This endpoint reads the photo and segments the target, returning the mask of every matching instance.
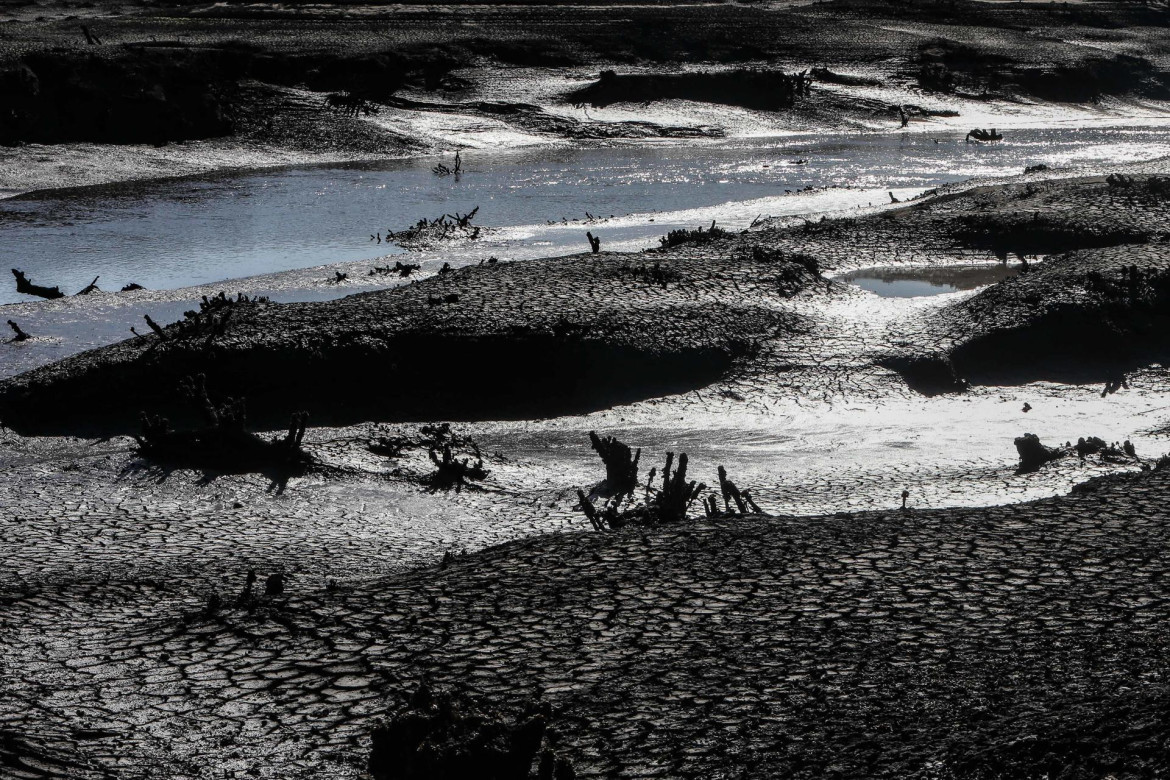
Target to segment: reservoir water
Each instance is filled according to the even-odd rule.
[[[442,261],[458,265],[487,258],[516,259],[586,251],[585,230],[601,235],[604,250],[650,247],[669,229],[718,223],[729,228],[744,228],[760,215],[780,216],[859,208],[911,197],[929,188],[973,178],[1018,174],[1028,165],[1087,168],[1170,155],[1170,133],[1159,127],[1064,129],[1008,130],[1002,143],[965,144],[959,134],[861,134],[629,145],[586,148],[544,147],[505,151],[473,150],[464,155],[465,174],[457,178],[433,175],[434,158],[351,165],[266,170],[38,193],[0,201],[0,251],[10,267],[19,267],[35,282],[75,292],[100,275],[99,287],[114,291],[131,282],[153,289],[169,289],[339,262],[374,259],[403,250],[369,238],[405,228],[422,218],[480,208],[475,222],[486,229],[481,240],[443,249]],[[25,300],[11,282],[0,285],[0,304]]]

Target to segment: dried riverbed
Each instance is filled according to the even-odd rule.
[[[969,168],[893,184],[885,175],[791,196],[754,194],[782,182],[764,169],[780,157],[818,188],[832,186],[833,149],[786,140],[733,165],[745,147],[702,146],[739,193],[578,223],[572,181],[562,179],[564,215],[501,219],[499,263],[466,246],[423,252],[421,279],[389,282],[366,273],[388,257],[344,239],[337,263],[291,262],[226,288],[276,299],[234,308],[230,321],[114,344],[147,312],[164,325],[225,285],[179,275],[163,289],[3,306],[34,338],[2,346],[0,474],[0,774],[16,777],[361,777],[373,727],[424,680],[511,713],[538,697],[549,709],[558,749],[584,777],[876,776],[1153,775],[1166,769],[1164,577],[1167,422],[1164,328],[1146,304],[1169,269],[1166,200],[1148,180],[1168,173],[1154,127],[1129,136],[1137,162],[1121,165],[1105,141],[1060,148],[962,149]],[[288,479],[163,468],[136,455],[139,410],[177,411],[175,378],[198,370],[216,395],[247,395],[255,426],[278,429],[293,409],[312,407],[305,447],[318,467]],[[643,474],[669,451],[689,453],[693,476],[711,484],[720,465],[774,517],[705,521],[656,530],[594,534],[575,504],[605,472],[587,440],[593,429],[643,448]],[[489,474],[476,491],[427,493],[417,480],[433,468],[423,449],[388,458],[368,448],[380,436],[413,434],[438,405],[478,442]],[[1030,431],[1050,445],[1092,435],[1135,445],[1138,458],[1061,458],[1034,474],[1017,475],[1013,439]],[[1022,344],[1030,332],[1061,332],[1054,311],[1101,327],[1066,375],[1054,376]],[[69,238],[36,214],[45,239],[38,282],[93,276],[58,259]],[[646,253],[658,234],[718,218],[733,235]],[[607,237],[604,253],[541,259],[581,247],[586,228]],[[957,185],[911,201],[924,189],[975,175],[1008,179]],[[572,161],[613,162],[614,150],[572,151]],[[987,343],[1009,375],[987,378]],[[1059,498],[1089,477],[1133,471]],[[281,574],[284,594],[260,595],[268,575]],[[1017,177],[1033,161],[1081,170],[1055,170]],[[907,152],[921,162],[929,138],[918,132]],[[467,118],[435,109],[431,129]],[[1137,182],[1118,187],[1097,174],[1132,174]],[[180,246],[158,276],[182,272]],[[888,139],[869,138],[875,159],[889,153]],[[890,188],[908,202],[877,210]],[[656,151],[667,170],[686,154]],[[1127,386],[1103,394],[1120,368]]]

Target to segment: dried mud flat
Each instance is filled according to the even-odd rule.
[[[140,413],[183,415],[178,387],[185,377],[201,372],[215,397],[248,397],[254,420],[275,428],[302,409],[320,424],[450,418],[477,420],[575,414],[720,384],[735,393],[764,397],[776,393],[876,395],[907,388],[927,394],[961,391],[966,381],[1001,385],[1056,378],[1099,383],[1166,358],[1163,298],[1170,265],[1165,226],[1170,199],[1160,162],[1140,174],[999,185],[934,196],[878,215],[776,226],[732,235],[693,234],[673,247],[633,254],[598,254],[465,268],[402,287],[329,301],[292,304],[231,303],[147,335],[65,359],[0,383],[0,417],[20,433],[134,433]],[[885,322],[843,317],[835,304],[855,302],[861,293],[824,275],[863,266],[944,265],[1005,260],[1010,256],[1044,261],[965,300],[919,316]]]
[[[1031,777],[1147,777],[1170,771],[1164,622],[1167,470],[1097,480],[1062,498],[988,508],[725,519],[610,534],[586,534],[520,461],[492,457],[489,491],[459,498],[419,494],[368,452],[365,428],[311,431],[308,446],[323,467],[281,492],[258,475],[195,481],[137,461],[121,436],[105,441],[3,437],[6,575],[0,585],[0,767],[12,777],[359,777],[366,771],[375,726],[398,710],[422,682],[515,719],[539,700],[551,725],[546,740],[580,777]],[[1044,375],[1031,334],[1076,321],[1107,325],[1076,358],[1081,381],[1097,382],[1156,360],[1166,346],[1161,317],[1166,257],[1164,171],[1157,163],[1125,177],[1038,181],[944,193],[875,216],[773,226],[634,255],[603,254],[467,268],[392,290],[314,304],[242,303],[17,377],[2,385],[6,424],[30,432],[132,431],[133,414],[174,394],[173,379],[196,368],[214,389],[256,397],[258,415],[285,395],[318,415],[405,418],[391,370],[418,338],[437,378],[432,388],[486,420],[559,349],[568,355],[558,382],[599,355],[627,354],[622,391],[679,412],[691,405],[725,408],[778,395],[908,394],[918,380],[981,378],[968,346],[998,338],[997,359],[1021,383]],[[862,293],[829,278],[851,268],[970,263],[1020,254],[1032,269],[916,318],[872,322],[840,316]],[[639,366],[673,358],[683,387],[703,388],[707,401],[638,382]],[[604,409],[611,390],[586,381],[572,403]],[[344,394],[330,352],[359,366]],[[296,396],[298,375],[332,379],[311,384],[319,393]],[[260,595],[271,573],[284,576],[282,594]],[[352,394],[380,401],[338,411]]]
[[[514,713],[536,698],[548,705],[558,750],[582,777],[851,777],[895,775],[913,777],[1154,777],[1170,768],[1166,715],[1166,471],[1100,482],[1069,497],[991,509],[699,522],[642,533],[548,535],[472,554],[444,566],[334,588],[294,581],[283,596],[256,596],[239,606],[231,592],[214,612],[175,582],[144,577],[8,584],[4,594],[5,695],[0,701],[0,763],[10,777],[357,777],[364,771],[373,724],[403,703],[421,681]]]
[[[588,422],[623,424],[626,414],[675,428],[784,402],[817,410],[892,399],[975,398],[1046,379],[1109,388],[1127,376],[1152,396],[1169,385],[1170,165],[1165,160],[1117,169],[1122,176],[1020,181],[934,193],[875,215],[818,221],[777,220],[740,234],[682,236],[669,248],[466,267],[393,289],[295,305],[226,300],[173,325],[0,382],[0,778],[369,778],[377,729],[427,685],[517,723],[538,706],[550,725],[542,741],[580,777],[1146,778],[1170,774],[1166,555],[1170,470],[1153,459],[1048,466],[1067,482],[1117,467],[1143,471],[1091,480],[1067,496],[994,507],[700,519],[656,528],[590,534],[573,504],[581,473],[548,453]],[[578,88],[603,68],[649,74],[701,68],[827,66],[791,123],[887,122],[990,101],[1166,98],[1165,9],[1131,4],[842,3],[539,7],[453,6],[58,6],[5,10],[0,77],[35,98],[28,75],[89,73],[73,109],[82,116],[104,92],[121,108],[99,123],[39,114],[35,99],[3,159],[29,173],[0,185],[20,190],[92,175],[76,166],[107,154],[110,179],[134,175],[135,157],[83,142],[156,143],[148,171],[411,154],[427,145],[346,108],[494,116],[548,140],[712,136],[719,128],[572,120],[552,109],[544,86],[497,89],[517,69]],[[298,477],[167,467],[135,454],[142,411],[193,422],[178,385],[200,373],[216,401],[245,396],[252,426],[277,429],[303,409],[317,427],[305,436],[313,465]],[[460,496],[422,492],[418,476],[433,466],[421,450],[389,459],[370,451],[373,438],[440,418],[466,420],[477,438],[510,442],[516,451],[483,453],[490,477]],[[883,307],[837,277],[855,269],[994,263],[1029,264],[1020,274],[938,306]],[[821,507],[840,493],[869,493],[871,505],[896,505],[897,469],[880,463],[788,490],[784,506]],[[1037,494],[1005,464],[942,464],[933,472],[943,491],[999,480],[1004,501]],[[214,69],[209,89],[186,90],[188,68]],[[923,104],[893,105],[880,85]],[[164,104],[162,125],[134,122]],[[88,46],[77,25],[85,24],[105,42]],[[1070,385],[1043,390],[1057,406]],[[559,415],[582,415],[558,433]]]

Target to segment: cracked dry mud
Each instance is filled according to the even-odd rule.
[[[293,579],[286,595],[234,604],[244,573],[237,572],[218,614],[203,613],[206,590],[152,577],[76,577],[6,586],[1,626],[6,650],[0,750],[12,777],[41,777],[66,767],[76,777],[357,776],[362,771],[372,725],[404,700],[421,680],[516,711],[535,696],[551,705],[563,750],[583,777],[866,776],[955,777],[1032,776],[1059,768],[1065,777],[1149,777],[1168,770],[1166,607],[1167,471],[1102,481],[1068,497],[988,509],[894,512],[812,518],[746,518],[608,535],[549,535],[511,543],[402,575],[363,579],[331,591],[308,578]]]
[[[583,473],[564,458],[542,472],[524,456],[565,443],[548,422],[478,425],[493,474],[486,494],[424,496],[364,449],[370,426],[310,431],[309,448],[327,467],[277,492],[261,477],[197,478],[141,468],[126,440],[28,439],[0,430],[0,505],[7,507],[0,530],[0,767],[5,777],[360,777],[373,728],[423,681],[516,713],[535,697],[550,705],[562,752],[582,777],[1149,777],[1170,771],[1165,609],[1168,469],[1094,482],[1070,496],[996,507],[708,521],[620,534],[585,534],[566,497]],[[1099,178],[970,190],[856,220],[776,226],[710,244],[628,256],[602,255],[468,269],[401,288],[326,303],[240,306],[209,351],[204,337],[130,341],[69,359],[4,383],[5,404],[42,404],[79,429],[95,413],[90,392],[135,414],[154,373],[206,370],[211,384],[237,375],[243,389],[286,384],[333,348],[376,367],[401,340],[432,331],[441,344],[551,343],[629,349],[635,357],[709,352],[729,356],[670,397],[646,388],[638,402],[589,418],[613,425],[639,413],[665,427],[701,410],[728,413],[783,397],[829,405],[859,398],[912,398],[902,378],[881,364],[890,354],[943,354],[997,330],[1031,326],[1031,293],[1093,313],[1096,300],[1083,294],[1087,273],[1129,265],[1165,270],[1165,198],[1136,204]],[[1045,260],[1025,275],[941,307],[853,308],[864,295],[785,259],[808,254],[830,273],[863,266],[986,261],[998,252],[1058,255],[1070,237],[1099,247]],[[893,499],[892,472],[879,465],[832,484],[788,485],[785,506],[816,507],[835,489]],[[240,597],[251,570],[288,575],[284,595]],[[664,289],[624,270],[656,263],[679,273]],[[1031,489],[1004,464],[986,469],[1016,499]],[[956,491],[986,475],[945,464],[937,468]],[[1001,230],[1035,213],[1055,226],[1047,232]],[[721,451],[694,446],[693,460],[708,478]],[[507,380],[496,371],[459,384],[460,393]],[[1155,366],[1136,377],[1156,395],[1166,372]],[[987,246],[986,227],[1027,243]],[[977,387],[962,399],[978,404],[1003,388]],[[439,557],[467,546],[473,552],[436,567]],[[233,373],[266,352],[274,362]],[[1081,468],[1062,462],[1049,475]]]

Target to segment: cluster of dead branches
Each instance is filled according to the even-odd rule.
[[[477,206],[469,212],[464,214],[457,213],[445,214],[433,219],[422,218],[414,225],[402,231],[386,231],[386,240],[394,242],[407,249],[423,249],[440,242],[454,240],[474,240],[479,238],[481,231],[480,227],[471,224],[479,210]]]
[[[675,468],[675,454],[668,451],[659,486],[655,484],[658,468],[652,468],[642,489],[642,499],[634,499],[639,489],[638,473],[641,450],[634,450],[614,437],[600,437],[592,431],[589,439],[606,466],[606,478],[588,494],[578,488],[579,507],[596,531],[615,530],[631,525],[648,527],[686,521],[692,503],[699,499],[707,517],[739,517],[750,513],[763,514],[747,490],[742,491],[730,480],[721,465],[718,471],[720,491],[725,505],[720,509],[717,494],[700,498],[707,489],[706,484],[687,479],[688,455],[679,454]],[[600,508],[595,504],[598,499],[603,500]]]
[[[433,167],[432,171],[435,175],[443,177],[448,176],[454,176],[459,177],[462,172],[461,154],[457,151],[455,157],[453,166],[449,167],[441,163]]]
[[[270,302],[266,296],[250,296],[240,293],[234,298],[228,297],[222,290],[217,296],[202,296],[198,311],[190,310],[184,312],[184,319],[163,328],[148,315],[144,315],[145,322],[158,338],[160,344],[180,339],[206,338],[204,349],[210,348],[215,339],[224,334],[234,310],[239,306],[260,304]],[[131,327],[132,333],[141,338],[143,334]]]
[[[1170,177],[1162,176],[1149,176],[1144,179],[1122,174],[1114,173],[1105,178],[1110,190],[1120,191],[1133,196],[1147,195],[1156,198],[1164,198],[1170,195]]]
[[[448,422],[421,426],[418,436],[384,436],[373,439],[367,444],[369,451],[395,459],[401,458],[410,451],[425,450],[434,468],[432,472],[416,479],[431,492],[454,490],[458,493],[465,488],[473,489],[489,475],[489,470],[485,468],[481,451],[476,441],[470,437],[454,432]]]
[[[707,231],[700,227],[694,230],[678,229],[669,232],[666,236],[660,237],[660,243],[663,248],[670,248],[686,244],[702,244],[711,241],[728,237],[732,234],[716,226],[714,219]]]
[[[378,105],[363,96],[350,92],[337,92],[326,95],[325,100],[326,109],[344,116],[352,117],[377,115],[379,111]]]
[[[408,278],[413,272],[421,269],[421,265],[408,263],[405,264],[397,260],[394,266],[374,266],[367,276],[396,274],[401,278]]]
[[[629,265],[623,265],[618,269],[618,273],[621,277],[637,282],[658,286],[664,289],[672,282],[677,282],[681,280],[681,275],[674,269],[664,266],[656,261],[652,266],[639,265],[635,266]]]

